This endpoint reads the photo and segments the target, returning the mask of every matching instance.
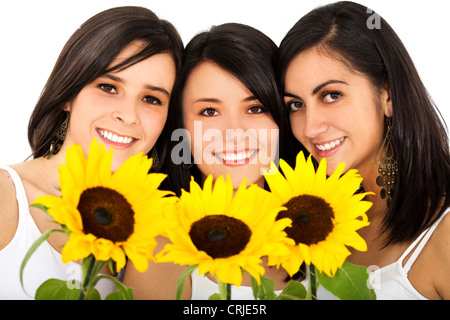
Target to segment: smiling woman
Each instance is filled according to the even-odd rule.
[[[147,153],[155,144],[164,126],[167,116],[169,100],[171,88],[175,79],[175,64],[169,53],[158,53],[136,64],[129,66],[125,69],[114,70],[116,65],[138,53],[146,46],[140,41],[131,43],[116,57],[111,65],[105,73],[83,88],[73,100],[66,104],[65,110],[70,112],[70,120],[66,138],[68,144],[75,143],[87,147],[86,143],[94,137],[107,146],[115,148],[113,163],[113,170],[128,157],[139,152]]]
[[[216,178],[221,175],[231,174],[235,187],[239,186],[245,175],[252,182],[264,187],[264,180],[261,174],[263,168],[268,168],[270,161],[274,161],[277,155],[278,137],[278,126],[259,100],[245,86],[242,82],[214,62],[205,62],[200,64],[195,68],[187,79],[183,97],[183,122],[190,137],[194,161],[200,171],[203,181],[210,173]],[[202,131],[201,135],[196,135],[195,129],[197,124],[201,124]]]
[[[43,211],[28,206],[41,196],[61,197],[61,189],[58,170],[66,159],[66,153],[72,144],[77,144],[86,157],[91,143],[95,138],[109,148],[115,148],[110,170],[114,171],[131,156],[141,153],[163,152],[166,146],[159,138],[168,114],[168,106],[173,84],[181,65],[182,42],[177,32],[169,22],[160,19],[150,10],[138,7],[118,7],[101,12],[88,20],[69,39],[61,53],[31,116],[28,135],[34,159],[0,169],[0,201],[4,209],[0,215],[0,264],[2,271],[0,278],[0,299],[30,299],[22,288],[18,278],[10,275],[19,274],[20,260],[38,237],[55,226]],[[119,195],[98,186],[80,195],[82,205],[77,208],[83,218],[83,229],[100,237],[104,236],[102,226],[116,226],[119,231],[113,240],[121,241],[128,237],[134,226],[122,223],[118,226],[112,223],[113,211],[109,210],[112,205],[121,207],[125,213],[132,214],[134,209]],[[24,287],[32,296],[40,284],[51,277],[64,280],[74,276],[72,270],[77,267],[76,263],[63,264],[61,260],[61,250],[67,241],[67,236],[60,234],[50,236],[30,259],[24,273]],[[104,202],[104,209],[93,208],[91,204],[100,197],[116,200]],[[112,287],[105,287],[103,292],[112,291]],[[70,175],[76,179],[82,179],[78,174]],[[94,220],[89,214],[94,210]],[[78,163],[79,173],[82,166]]]
[[[194,176],[200,185],[210,173],[216,178],[221,175],[230,174],[236,189],[246,175],[248,182],[264,187],[263,169],[267,169],[272,161],[277,163],[280,156],[290,162],[295,158],[290,152],[293,143],[298,143],[292,137],[289,127],[288,117],[277,88],[275,74],[273,68],[273,61],[277,48],[273,41],[259,31],[249,26],[235,23],[227,23],[212,28],[195,36],[186,47],[184,64],[181,72],[175,83],[171,103],[172,113],[178,116],[168,119],[166,128],[170,133],[183,130],[187,137],[180,142],[174,135],[168,137],[174,145],[186,143],[187,147],[182,149],[190,154],[181,165],[170,168],[168,180],[170,189],[179,195],[181,188],[189,189],[190,175]],[[180,155],[173,151],[166,163],[176,162]],[[180,150],[175,147],[171,150]]]
[[[317,8],[300,19],[287,34],[281,43],[278,58],[279,85],[290,113],[290,120],[294,134],[318,162],[326,158],[329,174],[342,163],[346,163],[346,170],[358,169],[363,178],[362,185],[364,189],[375,193],[366,197],[374,204],[367,213],[370,224],[358,232],[367,242],[367,252],[352,252],[347,261],[366,266],[378,266],[377,271],[369,274],[373,282],[376,277],[381,282],[375,290],[378,299],[450,299],[450,277],[448,271],[450,260],[450,159],[448,131],[439,111],[429,95],[409,54],[399,37],[387,22],[377,14],[378,27],[372,28],[368,13],[373,11],[355,2],[343,1]]]

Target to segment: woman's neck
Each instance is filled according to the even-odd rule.
[[[49,194],[54,195],[60,196],[60,192],[59,171],[60,165],[65,163],[65,150],[60,150],[59,154],[54,155],[49,158],[45,157],[41,157],[33,160],[32,161],[36,162],[36,174],[42,177],[40,184],[43,191]]]

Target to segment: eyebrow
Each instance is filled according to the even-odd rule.
[[[144,87],[147,89],[160,92],[168,96],[170,96],[170,93],[165,89],[160,87],[147,84]],[[100,76],[101,77],[108,78],[112,80],[120,83],[124,83],[125,81],[121,78],[107,73]]]
[[[313,90],[312,95],[316,95],[322,88],[330,84],[337,83],[349,85],[345,82],[340,80],[329,80],[319,85]]]
[[[195,102],[193,103],[203,102],[218,103],[223,102],[219,99],[215,98],[202,98],[195,100]],[[251,101],[258,100],[255,96],[250,96],[244,99],[243,98],[243,102],[247,102]]]
[[[336,83],[348,85],[349,84],[345,82],[340,80],[329,80],[321,84],[314,88],[315,89],[311,92],[313,96],[317,94],[321,89],[330,84]],[[291,97],[296,99],[300,99],[302,98],[294,94],[287,92],[285,92],[284,95],[286,97]]]

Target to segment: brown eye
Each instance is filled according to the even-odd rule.
[[[102,90],[108,93],[117,93],[117,92],[116,88],[112,85],[108,84],[99,84],[98,87]]]
[[[248,109],[248,113],[253,114],[257,114],[264,113],[265,111],[265,109],[263,107],[259,106],[253,106]]]
[[[332,91],[334,92],[329,92],[324,95],[323,98],[323,102],[327,103],[331,103],[336,101],[340,99],[342,95],[342,93],[337,91]]]
[[[162,105],[161,101],[157,98],[152,96],[145,96],[143,99],[143,101],[149,104],[156,105]]]
[[[302,102],[298,101],[292,101],[286,104],[286,105],[288,109],[290,112],[294,112],[304,107],[304,104]]]
[[[204,108],[206,109],[202,109],[199,114],[204,116],[211,117],[215,116],[219,114],[216,109],[212,108]]]

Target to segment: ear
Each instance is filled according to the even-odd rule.
[[[388,80],[383,88],[382,88],[380,96],[381,100],[381,104],[384,115],[388,117],[392,117],[393,109],[391,96],[391,92]]]
[[[64,107],[63,110],[67,112],[71,112],[72,103],[71,102],[67,102]]]

